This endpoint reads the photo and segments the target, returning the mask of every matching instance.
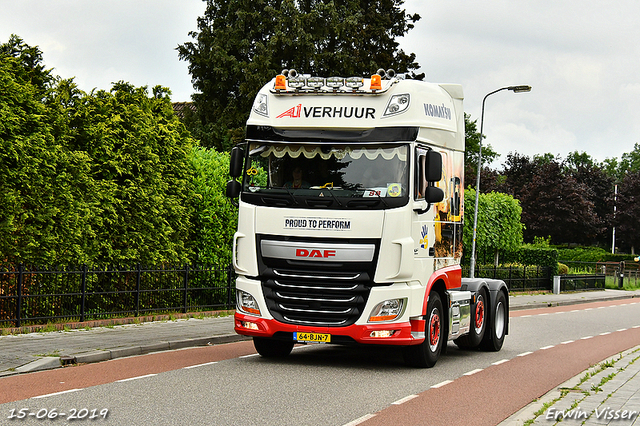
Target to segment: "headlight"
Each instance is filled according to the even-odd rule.
[[[237,290],[237,309],[242,312],[260,316],[261,313],[257,302],[253,296],[248,293],[241,290]]]
[[[267,99],[268,99],[266,94],[258,94],[258,95],[255,100],[253,106],[253,110],[257,113],[264,116],[268,117],[268,104]]]
[[[410,102],[410,94],[399,94],[397,95],[393,95],[390,100],[384,112],[383,116],[389,116],[401,113],[408,109]]]
[[[398,299],[392,299],[384,301],[375,306],[371,313],[369,318],[369,322],[393,321],[402,315],[404,311],[406,304],[406,298],[402,298]]]

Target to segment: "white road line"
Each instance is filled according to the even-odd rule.
[[[238,357],[240,358],[248,358],[257,356],[260,354],[255,353],[257,354],[253,354],[242,356]]]
[[[411,395],[410,395],[392,403],[392,405],[400,405],[404,403],[417,397],[419,396],[415,394]]]
[[[363,416],[344,425],[342,426],[355,426],[360,424],[376,416],[374,415],[376,414],[368,414],[364,416]]]
[[[484,369],[477,369],[473,370],[463,374],[465,376],[469,376],[477,373],[483,370]]]
[[[561,342],[561,344],[567,344],[572,343],[575,341],[573,340],[569,340],[567,341]]]
[[[544,350],[549,349],[555,347],[555,345],[551,345],[547,346],[540,348],[540,350]]]
[[[441,382],[435,385],[431,386],[431,388],[439,388],[446,385],[453,382],[451,381],[453,380],[448,380]]]
[[[496,366],[507,362],[510,360],[508,359],[502,359],[502,360],[492,363],[492,365]]]
[[[633,329],[640,328],[640,325],[637,325],[632,327]]]
[[[603,336],[611,334],[611,332],[604,332],[598,335]]]
[[[158,374],[149,374],[141,376],[140,376],[124,379],[115,381],[118,382],[126,382],[140,379],[145,378],[156,376]]]
[[[62,391],[54,393],[48,394],[43,395],[39,396],[32,397],[32,399],[37,399],[44,398],[52,396],[59,395],[63,394],[70,393],[82,390],[83,389],[72,389],[70,390]]]
[[[584,337],[583,337],[579,340],[585,340],[593,338],[593,336],[586,336]]]
[[[622,332],[620,331],[625,331],[628,329],[626,328],[622,328],[624,329],[619,329],[615,331]]]
[[[216,364],[219,363],[216,361],[214,362],[203,363],[201,364],[184,367],[183,369],[190,369],[205,366]]]
[[[540,313],[542,314],[538,314],[538,316],[546,316],[550,314],[548,313]]]
[[[528,355],[534,353],[530,351],[529,352],[525,352],[517,355],[517,357],[520,357]]]
[[[527,318],[533,316],[531,315],[524,315],[519,318]]]

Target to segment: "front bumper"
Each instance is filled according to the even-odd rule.
[[[332,335],[332,343],[347,343],[352,342],[364,344],[391,345],[414,345],[422,343],[425,337],[425,321],[420,319],[413,319],[407,322],[372,324],[360,325],[356,324],[344,327],[301,326],[282,323],[272,319],[267,319],[235,312],[235,330],[238,334],[259,337],[275,337],[283,339],[293,339],[292,332],[324,333]],[[386,337],[372,337],[373,332],[389,331],[393,331],[393,335]]]

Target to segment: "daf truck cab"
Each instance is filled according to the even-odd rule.
[[[508,332],[508,290],[503,281],[479,278],[463,280],[461,269],[462,246],[465,130],[462,87],[454,84],[437,84],[403,78],[381,69],[370,78],[319,77],[302,75],[292,70],[278,75],[258,92],[246,128],[246,140],[232,150],[227,196],[239,201],[238,229],[233,240],[233,264],[237,275],[235,332],[252,337],[257,351],[264,357],[286,357],[296,343],[359,344],[394,345],[402,347],[406,363],[416,367],[433,367],[451,339],[460,347],[499,351]]]

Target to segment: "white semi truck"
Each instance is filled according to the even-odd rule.
[[[252,337],[257,351],[264,357],[288,356],[295,343],[368,344],[401,346],[409,366],[433,367],[451,339],[460,347],[499,351],[508,332],[508,288],[500,280],[461,278],[465,131],[462,87],[454,84],[434,84],[395,76],[392,71],[380,70],[370,78],[315,77],[300,75],[293,70],[284,72],[263,87],[257,95],[246,128],[246,141],[232,150],[227,196],[239,202],[238,229],[233,240],[233,263],[237,274],[235,332]]]

